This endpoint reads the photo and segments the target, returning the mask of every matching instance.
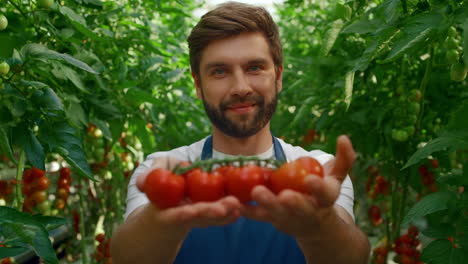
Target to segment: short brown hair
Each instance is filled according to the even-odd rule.
[[[267,40],[276,70],[282,65],[283,59],[282,48],[279,37],[278,27],[266,9],[252,5],[235,2],[228,2],[219,5],[214,9],[203,15],[198,23],[192,30],[188,39],[190,62],[192,71],[199,77],[200,75],[200,63],[203,50],[210,42],[238,35],[245,32],[259,32],[263,34]]]

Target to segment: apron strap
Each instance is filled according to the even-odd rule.
[[[213,142],[211,134],[206,140],[204,144],[202,149],[201,160],[205,160],[210,159],[213,157]],[[286,162],[286,157],[283,149],[278,139],[272,135],[273,146],[275,155],[275,159],[280,162]]]

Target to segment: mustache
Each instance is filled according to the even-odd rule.
[[[237,104],[247,103],[252,104],[260,105],[260,106],[264,104],[264,100],[263,96],[257,95],[246,95],[248,96],[240,97],[235,97],[231,99],[226,100],[220,103],[220,109],[223,111],[227,110],[230,105]]]

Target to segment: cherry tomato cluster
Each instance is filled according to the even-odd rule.
[[[3,200],[8,201],[11,194],[13,193],[14,185],[9,182],[8,180],[0,180],[0,199],[5,199]]]
[[[419,260],[420,252],[416,248],[420,243],[417,238],[418,234],[418,230],[415,226],[411,226],[408,230],[407,233],[402,235],[396,239],[393,250],[398,254],[395,258],[395,262],[402,264],[424,264]]]
[[[434,159],[430,159],[429,162],[429,166],[425,164],[421,164],[418,168],[418,171],[421,176],[421,178],[423,185],[427,187],[431,192],[433,192],[437,191],[437,186],[435,181],[434,170],[438,168],[439,168],[439,164],[438,160]]]
[[[50,209],[50,205],[47,199],[47,194],[46,190],[49,188],[50,184],[49,178],[45,176],[46,172],[34,167],[23,172],[23,181],[22,192],[25,196],[25,200],[23,206],[23,210],[27,212],[31,212],[32,208],[36,207],[41,213],[46,214]]]
[[[369,197],[373,199],[377,198],[380,194],[384,196],[389,194],[390,193],[390,189],[389,184],[385,177],[380,174],[380,171],[376,166],[372,165],[368,167],[367,171],[370,175],[366,183],[366,190]]]
[[[379,246],[381,247],[376,247],[373,251],[371,264],[385,264],[387,263],[388,247],[386,246]]]
[[[2,259],[2,261],[0,263],[3,264],[12,264],[13,262],[11,258],[9,257]]]
[[[398,142],[404,142],[415,133],[415,128],[421,108],[422,92],[418,89],[412,89],[408,91],[404,87],[400,86],[397,90],[398,102],[395,109],[394,113],[395,117],[394,126],[391,132],[392,139]]]
[[[374,226],[379,226],[381,223],[382,225],[383,219],[381,213],[381,209],[376,205],[372,205],[369,209],[368,212],[369,218]]]
[[[324,174],[323,168],[318,161],[310,157],[302,157],[294,161],[285,163],[275,169],[255,164],[250,164],[238,166],[232,165],[238,163],[243,164],[242,160],[232,161],[226,165],[226,161],[209,161],[205,163],[202,161],[191,164],[180,164],[180,167],[186,167],[185,171],[179,174],[162,168],[158,168],[150,172],[147,177],[142,191],[145,192],[150,201],[159,208],[163,209],[179,205],[184,198],[188,198],[192,202],[208,202],[215,201],[222,198],[227,195],[232,195],[238,198],[241,202],[246,203],[252,200],[250,195],[253,188],[258,185],[263,185],[277,194],[286,189],[307,193],[307,189],[304,182],[307,175],[313,174],[323,178]],[[207,170],[201,169],[209,163],[211,167],[214,164],[223,164],[214,170]]]
[[[57,188],[55,204],[55,208],[59,210],[62,210],[65,206],[70,193],[71,177],[71,173],[70,168],[65,168],[65,167],[60,169],[60,174],[59,179],[57,183]]]
[[[96,251],[94,255],[95,260],[99,263],[108,264],[112,264],[112,260],[110,254],[110,244],[111,240],[110,238],[106,238],[104,234],[102,233],[101,233],[97,235],[96,234],[95,239],[98,243],[97,248],[96,246]]]
[[[462,82],[466,78],[468,71],[468,66],[463,63],[460,59],[462,57],[459,55],[463,53],[463,49],[460,43],[460,36],[456,28],[452,26],[448,30],[448,35],[446,41],[445,39],[445,44],[447,48],[446,56],[447,62],[451,65],[450,72],[450,76],[453,81]]]

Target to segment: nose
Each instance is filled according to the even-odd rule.
[[[242,69],[238,69],[234,71],[231,88],[231,94],[234,96],[244,97],[252,93],[253,92],[246,75],[244,71]]]

